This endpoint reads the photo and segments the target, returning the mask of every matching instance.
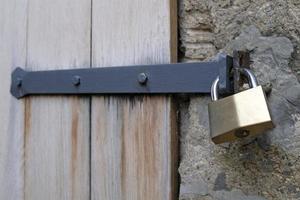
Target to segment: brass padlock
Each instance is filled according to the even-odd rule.
[[[240,69],[242,74],[246,76],[249,82],[248,83],[251,88],[246,90],[224,98],[218,100],[218,89],[219,77],[214,81],[211,88],[211,92],[212,102],[208,105],[210,128],[211,137],[214,143],[217,144],[233,141],[237,139],[255,135],[262,133],[266,130],[274,127],[268,107],[265,95],[262,87],[258,85],[257,81],[253,73],[250,70],[242,68],[244,69]]]

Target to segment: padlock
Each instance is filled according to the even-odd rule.
[[[247,69],[243,68],[239,70],[248,80],[249,89],[245,90],[224,98],[218,99],[218,87],[219,77],[214,81],[211,88],[211,94],[212,102],[208,104],[210,131],[212,141],[216,144],[233,141],[237,139],[256,135],[274,127],[265,96],[262,86],[258,85],[257,81],[253,73]]]

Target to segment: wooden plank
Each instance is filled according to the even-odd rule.
[[[92,161],[91,166],[92,200],[117,200],[121,199],[136,200],[158,200],[177,199],[177,147],[176,114],[175,104],[170,96],[162,96],[112,97],[93,97],[92,102]],[[93,66],[97,67],[136,64],[149,64],[168,63],[175,60],[177,47],[176,40],[176,0],[97,0],[93,1],[92,36],[93,40],[92,57]]]
[[[26,99],[25,128],[25,199],[32,200],[87,199],[90,197],[89,190],[90,174],[89,167],[89,135],[90,129],[89,98],[79,97],[44,97],[30,97]],[[27,70],[33,70],[58,69],[65,69],[71,67],[77,67],[90,66],[90,54],[91,2],[79,0],[29,0],[28,4],[27,45]]]
[[[1,82],[0,87],[1,98],[0,99],[0,185],[0,200],[19,200],[23,199],[24,189],[24,184],[23,180],[24,176],[24,161],[23,157],[24,153],[24,141],[23,137],[24,129],[24,105],[23,101],[17,101],[9,94],[10,82],[10,76],[11,72],[15,66],[24,66],[25,62],[26,48],[26,17],[27,5],[26,1],[16,0],[0,0],[0,78]]]

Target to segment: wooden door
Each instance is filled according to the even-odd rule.
[[[177,199],[177,141],[176,106],[171,96],[70,96],[34,96],[16,100],[9,94],[10,76],[13,69],[18,66],[33,70],[104,67],[130,65],[168,63],[176,61],[177,38],[176,21],[177,9],[175,0],[94,0],[87,1],[74,0],[0,0],[0,77],[2,81],[0,88],[1,95],[0,104],[0,199],[10,200],[61,199],[115,199]]]

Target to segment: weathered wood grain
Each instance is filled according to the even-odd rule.
[[[171,97],[159,96],[111,97],[93,97],[92,102],[92,153],[91,166],[92,200],[118,200],[122,199],[133,200],[159,200],[176,199],[177,149],[176,114],[175,105]],[[92,62],[95,67],[126,65],[131,64],[147,64],[168,63],[176,59],[176,1],[162,0],[96,0],[93,1],[92,34],[93,43],[92,54]],[[117,82],[118,77],[114,77]]]
[[[1,95],[0,102],[0,185],[0,200],[19,200],[23,199],[24,189],[24,157],[24,139],[23,135],[24,131],[24,105],[23,101],[17,101],[9,94],[10,86],[10,76],[11,72],[15,66],[24,66],[26,53],[26,27],[27,5],[27,1],[15,0],[0,0],[0,81],[1,79],[0,90]]]
[[[79,200],[89,199],[89,161],[89,134],[90,130],[89,123],[89,98],[81,97],[74,97],[44,96],[42,97],[28,97],[25,101],[25,152],[24,156],[25,162],[25,200],[40,200],[81,199]],[[90,41],[91,19],[91,2],[79,0],[28,0],[27,37],[27,51],[26,62],[27,70],[64,69],[71,67],[90,67]]]

